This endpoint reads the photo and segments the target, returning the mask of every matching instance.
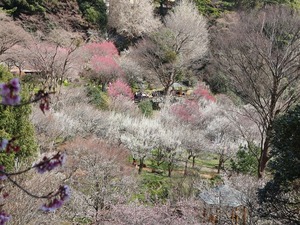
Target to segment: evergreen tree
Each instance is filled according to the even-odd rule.
[[[86,20],[92,24],[97,26],[101,28],[99,29],[105,29],[107,24],[107,13],[106,15],[107,8],[105,2],[102,0],[88,0],[90,1],[84,0],[77,0],[79,7],[82,13]]]
[[[18,106],[6,106],[0,105],[0,138],[3,139],[4,138],[9,140],[14,139],[12,144],[15,146],[19,146],[20,150],[9,154],[0,154],[0,165],[4,165],[7,170],[12,170],[16,162],[21,162],[33,155],[37,152],[37,144],[35,138],[34,128],[31,122],[29,117],[31,113],[31,106],[29,103],[28,105]],[[4,68],[0,66],[0,83],[7,82],[13,78],[13,75]],[[21,99],[28,99],[29,95],[29,91],[25,84],[22,84]]]
[[[25,13],[32,14],[38,12],[44,12],[45,10],[46,9],[42,6],[43,0],[5,0],[1,1],[2,4],[4,9],[9,10],[14,16],[18,16],[21,13]]]
[[[273,147],[271,153],[274,158],[270,165],[274,172],[275,179],[282,181],[292,181],[300,178],[299,168],[300,162],[300,105],[297,105],[296,107],[276,120],[274,127]]]
[[[264,216],[278,220],[284,224],[300,224],[300,218],[299,212],[300,204],[300,191],[299,187],[300,183],[300,175],[299,171],[300,159],[300,105],[297,106],[277,119],[274,124],[274,133],[272,141],[273,147],[271,153],[273,155],[273,159],[270,164],[271,169],[273,170],[274,176],[273,180],[267,183],[263,190],[260,191],[260,196],[263,203],[262,212]]]

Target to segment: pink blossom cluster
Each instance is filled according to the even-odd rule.
[[[8,221],[11,217],[4,212],[0,212],[0,225],[4,225],[7,221],[8,223]]]
[[[182,121],[187,122],[194,122],[197,117],[201,114],[199,106],[197,103],[197,102],[190,100],[186,100],[182,103],[180,103],[173,105],[171,109],[173,114],[179,119]]]
[[[84,46],[85,50],[84,52],[86,52],[93,56],[95,55],[102,56],[113,56],[118,55],[118,51],[113,42],[109,42],[105,41],[107,42],[97,43],[98,42],[89,43]]]
[[[112,74],[122,74],[122,71],[120,67],[112,56],[102,56],[96,55],[91,58],[91,64],[92,68],[95,72],[107,75]]]
[[[45,115],[45,110],[49,110],[50,108],[49,104],[50,100],[50,97],[47,95],[46,95],[41,99],[40,104],[39,106],[41,110]]]
[[[10,139],[12,140],[2,139],[2,140],[0,144],[0,152],[3,151],[5,151],[7,153],[17,152],[21,149],[20,148],[18,145],[14,145],[15,138]]]
[[[110,97],[116,98],[121,96],[129,99],[133,100],[134,96],[131,89],[129,85],[122,81],[122,80],[119,79],[109,85],[108,89],[108,93]]]
[[[21,89],[19,80],[18,78],[14,78],[7,83],[1,83],[0,86],[1,92],[0,90],[0,95],[2,98],[2,104],[5,105],[15,105],[19,104],[21,99],[19,94]]]
[[[46,156],[43,157],[42,161],[34,165],[35,168],[37,169],[38,173],[42,174],[46,172],[46,171],[50,171],[59,166],[61,166],[65,163],[66,157],[67,156],[63,153],[58,152],[58,153],[53,156],[54,157],[49,158]]]
[[[195,90],[193,91],[193,95],[197,98],[204,98],[204,99],[209,101],[216,102],[216,99],[204,85],[200,84],[199,84]]]
[[[57,196],[56,197],[50,200],[48,204],[44,204],[41,208],[42,211],[48,212],[52,212],[59,208],[68,200],[69,200],[70,196],[70,190],[69,186],[65,185],[64,185],[62,186],[61,186],[55,196]]]

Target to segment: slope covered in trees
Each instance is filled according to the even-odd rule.
[[[231,0],[215,1],[206,0],[182,1],[155,0],[101,1],[0,1],[6,11],[0,14],[0,178],[4,186],[1,190],[0,223],[23,224],[234,224],[268,224],[273,223],[299,224],[299,165],[298,142],[300,79],[299,71],[300,15],[297,9],[298,1]],[[211,193],[221,193],[224,187],[232,192],[217,201]]]

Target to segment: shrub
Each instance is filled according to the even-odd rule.
[[[144,101],[141,101],[138,106],[138,107],[141,111],[144,116],[149,117],[153,115],[153,109],[152,102],[148,100]]]
[[[110,102],[109,99],[108,95],[104,92],[103,92],[97,87],[89,86],[87,89],[88,95],[91,99],[91,103],[95,105],[99,108],[103,110],[107,110],[109,107]]]
[[[157,203],[166,201],[169,195],[169,193],[170,185],[168,181],[169,180],[164,177],[149,173],[145,173],[143,176],[141,183],[142,189],[141,187],[141,192],[145,192],[148,193],[147,198],[145,199],[140,198],[140,200],[150,201],[152,203]]]
[[[248,174],[255,175],[257,172],[258,165],[258,161],[257,159],[259,156],[260,150],[261,149],[253,144],[249,146],[251,147],[241,146],[236,154],[236,158],[235,160],[231,159],[230,162],[232,170],[238,173]]]
[[[16,160],[23,160],[35,154],[37,150],[37,145],[35,139],[34,128],[31,122],[29,117],[31,113],[31,105],[25,105],[18,107],[12,107],[8,106],[0,105],[0,137],[10,139],[16,139],[12,144],[15,146],[19,146],[20,151],[13,152],[9,155],[1,154],[0,161],[0,165],[4,165],[7,170],[12,169]],[[5,82],[13,78],[13,75],[4,68],[0,66],[0,83]],[[21,97],[26,99],[29,95],[29,92],[25,85],[22,85]]]

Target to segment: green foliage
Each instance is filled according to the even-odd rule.
[[[46,9],[42,6],[43,0],[4,0],[0,2],[2,3],[4,9],[9,11],[12,15],[17,16],[21,13],[33,14],[35,13],[44,12],[45,10]]]
[[[240,146],[240,147],[236,155],[236,159],[235,160],[231,159],[230,162],[232,170],[238,173],[249,174],[253,175],[257,174],[258,162],[259,155],[260,153],[260,149],[259,147],[254,145],[255,144],[250,144],[249,148],[245,146]]]
[[[213,176],[210,180],[210,184],[213,186],[217,186],[221,184],[222,183],[223,183],[222,177],[219,175],[215,175],[217,176]]]
[[[144,116],[149,117],[151,117],[153,114],[153,109],[152,102],[148,100],[144,100],[146,101],[141,101],[138,106],[139,110],[140,109]]]
[[[75,224],[82,224],[80,225],[87,224],[92,224],[93,220],[91,218],[85,217],[76,217],[72,220],[75,222],[77,223]]]
[[[265,5],[268,4],[281,4],[290,6],[295,8],[299,8],[300,4],[300,1],[298,0],[261,0],[258,2],[262,2],[260,3]]]
[[[94,25],[96,25],[102,29],[106,28],[107,22],[107,16],[106,12],[107,8],[106,5],[103,0],[88,0],[90,1],[84,0],[77,0],[79,7],[83,15],[86,19],[89,22]]]
[[[275,174],[275,178],[279,180],[284,180],[291,181],[300,178],[299,168],[300,162],[300,105],[297,105],[291,110],[277,119],[274,124],[274,134],[272,142],[273,147],[271,153],[273,159],[270,164],[271,169],[273,169]]]
[[[20,151],[16,153],[12,153],[8,156],[4,154],[0,156],[0,164],[4,165],[8,169],[12,169],[16,160],[19,161],[23,161],[31,156],[35,155],[37,151],[37,144],[35,140],[34,128],[30,120],[31,108],[30,104],[18,107],[4,106],[0,105],[0,132],[1,138],[14,138],[16,139],[13,144],[20,147]],[[0,66],[0,82],[6,82],[13,78],[13,75],[4,68]],[[22,84],[22,88],[21,95],[22,99],[28,99],[29,95],[29,91],[25,84]]]
[[[201,14],[208,16],[215,17],[219,17],[222,11],[223,11],[222,8],[218,7],[221,2],[221,1],[216,2],[218,3],[214,3],[210,0],[194,0],[198,9]]]
[[[99,108],[103,110],[107,110],[109,107],[109,98],[107,94],[107,93],[101,91],[101,89],[97,86],[88,86],[87,89],[87,93],[88,95],[91,99],[91,103],[95,105]]]
[[[262,210],[263,216],[274,218],[282,222],[282,224],[299,224],[300,222],[299,210],[300,206],[300,193],[299,195],[300,179],[299,167],[300,163],[300,106],[299,104],[285,114],[276,119],[274,126],[274,134],[272,140],[272,148],[271,155],[273,158],[269,165],[273,171],[274,175],[273,179],[267,183],[265,187],[259,191],[259,197],[263,204]]]
[[[244,10],[256,8],[260,8],[266,5],[275,4],[281,4],[290,6],[295,8],[299,8],[300,6],[300,1],[298,0],[220,0],[216,1],[210,0],[194,0],[197,6],[200,13],[210,17],[215,18],[219,17],[223,12],[242,9]]]
[[[149,199],[151,203],[156,203],[163,202],[168,199],[170,186],[169,181],[170,180],[165,177],[150,173],[144,173],[143,175],[142,182],[142,186],[141,191],[147,193]]]
[[[213,94],[227,93],[229,89],[228,86],[229,86],[229,82],[227,78],[223,74],[216,72],[212,74],[211,74],[208,76],[204,77],[204,81],[209,85],[210,89],[211,90]]]

